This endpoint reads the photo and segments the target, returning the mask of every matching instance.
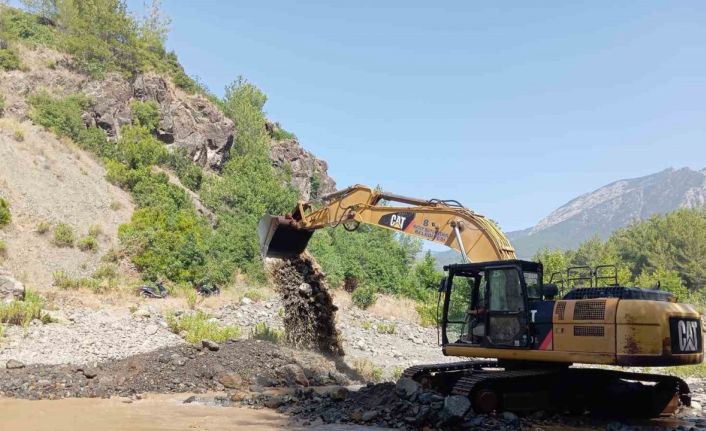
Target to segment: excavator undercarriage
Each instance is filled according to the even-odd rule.
[[[474,412],[483,413],[505,410],[522,414],[536,411],[582,413],[588,412],[597,416],[625,418],[650,418],[675,412],[680,405],[690,405],[691,399],[688,384],[679,377],[593,368],[579,368],[564,366],[542,366],[533,363],[529,368],[510,366],[495,360],[473,360],[451,363],[412,366],[403,372],[403,376],[415,380],[424,387],[446,394],[469,396]]]

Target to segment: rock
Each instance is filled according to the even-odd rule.
[[[303,200],[308,200],[336,191],[335,181],[327,174],[328,167],[325,161],[317,159],[314,155],[303,149],[296,138],[272,142],[270,149],[270,158],[274,167],[281,169],[287,170],[291,172],[291,182],[300,192]],[[272,127],[272,122],[267,125]]]
[[[250,298],[244,297],[240,301],[242,305],[248,305],[252,304],[253,301]]]
[[[94,368],[88,368],[88,367],[83,370],[83,374],[87,379],[91,379],[95,378],[98,374],[97,370]]]
[[[266,400],[264,404],[267,407],[273,409],[277,408],[289,401],[289,398],[285,396],[274,396]]]
[[[230,395],[230,400],[234,402],[240,402],[249,400],[252,397],[247,392],[243,391],[236,391]]]
[[[696,401],[692,401],[691,404],[691,408],[698,412],[702,411],[702,407],[700,403]]]
[[[396,391],[399,396],[406,399],[413,401],[421,390],[421,385],[415,381],[409,378],[403,377],[398,380],[396,387]]]
[[[6,368],[9,369],[21,369],[25,367],[25,364],[21,362],[16,360],[11,359],[6,362]]]
[[[24,300],[25,289],[22,283],[15,279],[8,271],[0,270],[0,301],[6,303],[18,300]]]
[[[230,389],[234,389],[243,387],[247,385],[247,382],[244,381],[240,375],[230,372],[232,373],[226,373],[221,375],[218,380],[223,386]]]
[[[500,415],[503,420],[509,423],[514,426],[519,424],[519,417],[515,414],[511,412],[507,411],[505,411]]]
[[[191,396],[189,397],[182,402],[185,404],[190,404],[196,402],[198,400],[196,396]]]
[[[313,290],[310,284],[306,283],[302,283],[298,288],[299,292],[304,295],[306,296],[310,296],[312,294]]]
[[[309,387],[309,382],[303,370],[299,365],[295,364],[289,364],[280,367],[275,370],[276,374],[281,379],[286,383],[290,385],[300,385],[305,387]]]
[[[467,396],[456,395],[447,396],[444,400],[442,414],[447,421],[449,421],[462,418],[470,408],[470,401]]]
[[[379,416],[379,412],[376,410],[368,410],[370,411],[365,411],[361,416],[361,420],[364,422],[369,422],[373,420]]]
[[[140,308],[135,311],[134,314],[135,317],[144,318],[149,318],[151,315],[150,311],[148,309],[144,308]]]
[[[211,351],[218,351],[220,348],[219,344],[213,341],[206,339],[205,339],[201,341],[201,343],[202,347]]]

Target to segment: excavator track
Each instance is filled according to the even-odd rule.
[[[650,418],[672,413],[681,405],[691,404],[688,384],[679,377],[591,368],[540,368],[503,370],[495,360],[475,360],[444,364],[421,365],[408,368],[403,372],[403,376],[413,379],[428,388],[433,388],[441,393],[468,396],[475,412],[484,413],[503,410],[525,413],[542,410],[568,411],[579,414],[589,412],[597,416],[640,418]]]

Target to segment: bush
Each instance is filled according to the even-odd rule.
[[[48,222],[44,221],[42,221],[37,224],[36,231],[38,234],[42,235],[46,233],[50,230],[50,226]]]
[[[75,240],[75,234],[73,228],[69,225],[64,223],[60,223],[54,228],[53,235],[54,235],[53,242],[56,246],[61,247],[73,247]]]
[[[433,301],[430,300],[426,301],[418,302],[415,308],[419,316],[420,324],[423,326],[435,326],[438,324],[437,313],[437,304],[436,300]]]
[[[2,117],[4,115],[6,102],[5,98],[1,93],[0,96],[0,117]]]
[[[5,70],[7,71],[21,69],[22,65],[20,61],[19,56],[16,51],[8,48],[9,49],[0,49],[0,70]]]
[[[231,339],[237,339],[240,335],[240,328],[236,326],[230,325],[222,326],[217,323],[210,320],[211,316],[201,311],[196,312],[178,317],[172,313],[166,314],[166,320],[169,327],[175,334],[181,334],[182,331],[186,332],[185,337],[186,341],[193,343],[197,343],[205,339],[217,342],[221,342]]]
[[[30,290],[26,290],[24,299],[20,301],[13,301],[7,304],[0,304],[0,322],[26,327],[35,319],[46,321],[41,312],[44,304],[43,299],[37,294]]]
[[[156,102],[151,100],[145,101],[139,101],[135,100],[130,105],[133,118],[133,123],[139,126],[141,126],[152,132],[156,130],[160,121],[160,115],[159,106]]]
[[[30,113],[30,117],[34,122],[43,126],[60,136],[67,136],[77,141],[82,131],[86,129],[82,119],[82,112],[90,106],[90,102],[85,96],[79,95],[70,96],[62,99],[54,98],[46,92],[41,92],[27,98],[32,107]]]
[[[96,251],[98,247],[98,242],[95,236],[88,235],[78,240],[77,247],[82,251]]]
[[[100,279],[93,277],[88,277],[74,278],[64,271],[57,271],[53,273],[53,285],[59,289],[64,290],[75,290],[83,288],[91,291],[94,293],[101,293],[116,288],[115,281],[113,278]]]
[[[0,257],[3,258],[7,256],[7,247],[6,243],[2,240],[0,240]]]
[[[353,293],[351,297],[353,303],[358,307],[362,309],[366,309],[373,305],[376,301],[376,294],[374,289],[368,286],[364,286],[356,289]]]
[[[378,323],[378,324],[376,328],[378,333],[387,334],[395,334],[396,332],[396,324],[392,323]]]
[[[0,197],[0,229],[6,226],[10,223],[11,219],[11,214],[8,202],[4,199]]]
[[[259,340],[268,341],[276,344],[280,342],[284,337],[284,332],[279,329],[271,328],[264,322],[260,322],[255,325],[252,331],[250,338]]]
[[[20,129],[15,129],[13,135],[14,139],[19,142],[23,142],[25,138],[24,132]]]

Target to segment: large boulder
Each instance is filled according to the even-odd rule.
[[[25,289],[22,283],[16,279],[7,271],[0,269],[0,301],[6,303],[18,300],[24,300]]]

